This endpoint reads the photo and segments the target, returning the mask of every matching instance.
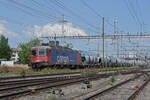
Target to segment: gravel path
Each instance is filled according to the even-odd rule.
[[[125,84],[120,86],[109,92],[101,96],[96,98],[95,100],[127,100],[127,98],[137,89],[133,88],[135,84],[137,84],[142,85],[144,82],[144,78],[142,75],[140,78],[136,79]]]
[[[110,86],[109,84],[108,86],[108,81],[109,83],[111,78],[110,77],[108,78],[103,78],[98,80],[92,81],[92,86],[93,84],[92,88],[84,89],[83,90],[84,84],[82,83],[80,83],[72,85],[66,86],[59,88],[56,89],[61,89],[63,94],[65,95],[63,96],[52,94],[52,90],[53,90],[55,89],[50,89],[46,91],[42,92],[32,95],[29,96],[29,95],[22,97],[16,99],[16,98],[13,100],[54,100],[52,99],[57,100],[79,100],[82,96],[83,95],[88,93],[89,92],[94,91],[98,88],[96,87],[101,88],[105,88]],[[120,82],[123,81],[132,77],[134,77],[134,75],[132,74],[128,75],[121,75],[115,76],[115,80],[117,80],[113,83],[116,84]]]

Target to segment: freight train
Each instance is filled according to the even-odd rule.
[[[103,63],[103,61],[101,57],[91,56],[81,56],[81,53],[79,51],[70,49],[71,48],[58,47],[41,46],[37,47],[33,47],[31,50],[30,61],[30,65],[31,65],[33,69],[38,69],[48,67],[54,68],[52,67],[59,68],[77,68],[94,67],[101,67],[102,65],[102,63],[105,66],[117,67],[122,66],[129,66],[132,64],[123,63],[116,59],[115,58],[107,57],[104,58],[104,64]]]

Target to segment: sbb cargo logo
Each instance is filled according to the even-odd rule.
[[[57,56],[57,62],[62,62],[60,63],[65,62],[69,62],[69,57],[67,56]]]

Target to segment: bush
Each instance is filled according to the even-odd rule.
[[[114,75],[112,75],[110,81],[109,80],[108,85],[113,85],[114,81],[115,83],[115,79]]]
[[[7,73],[9,72],[8,67],[6,64],[3,64],[2,67],[2,72]]]
[[[97,71],[93,70],[94,71],[85,71],[80,74],[84,75],[92,75],[97,74]]]
[[[21,76],[24,77],[26,76],[26,74],[25,70],[22,70],[20,73]]]
[[[111,80],[112,84],[113,83],[115,82],[115,78],[114,75],[112,75]]]

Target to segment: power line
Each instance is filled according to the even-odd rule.
[[[64,5],[62,1],[58,0],[53,0],[60,4],[70,12],[76,16],[82,20],[80,21],[83,21],[90,26],[94,28],[99,30],[99,27],[96,26],[91,24],[92,23],[90,23],[84,18],[80,16],[67,7],[65,6]]]
[[[145,33],[144,30],[144,22],[141,9],[140,5],[138,1],[139,0],[136,0],[136,6],[138,10],[139,8],[139,15],[141,18],[142,23],[141,24],[141,33]]]
[[[37,17],[37,16],[30,12],[23,9],[17,6],[13,5],[14,8],[18,9],[24,13],[25,13],[31,16],[36,17]],[[0,4],[4,4],[7,5],[6,7],[8,8],[8,5],[7,3],[0,1],[1,3]],[[38,16],[38,18],[39,17],[41,16]]]
[[[47,9],[52,10],[53,9],[59,14],[64,14],[57,9],[54,9],[54,7],[53,5],[53,8],[50,2],[49,1],[45,0],[44,0],[46,4],[50,5],[51,6],[47,6],[34,0],[31,1],[35,4],[36,4],[36,7],[45,8],[49,8]],[[94,32],[98,33],[100,33],[91,29],[88,29]],[[65,15],[65,17],[67,17],[71,18],[71,16]],[[60,7],[63,9],[63,6]],[[56,5],[60,6],[57,4],[56,4]]]
[[[88,22],[86,19],[80,16],[74,12],[66,6],[63,4],[64,3],[58,0],[51,0],[50,2],[50,0],[48,1],[59,7],[63,9],[63,10],[68,12],[78,18],[78,19],[92,28],[96,30],[94,31],[99,30],[99,27],[97,27]]]
[[[140,26],[141,24],[136,14],[135,10],[134,9],[132,13],[133,6],[132,8],[129,7],[133,5],[129,2],[127,1],[129,0],[124,0],[125,5],[126,5],[129,12],[131,16],[137,25],[139,22]]]
[[[36,13],[36,16],[45,17],[45,18],[51,19],[53,22],[54,20],[52,20],[52,19],[55,19],[56,20],[57,18],[56,16],[50,15],[49,14],[45,13],[25,5],[24,4],[17,2],[13,0],[7,0],[7,2],[9,2],[15,5],[17,5],[15,7],[16,7],[24,11],[26,13],[30,15],[35,16],[34,14],[32,14],[32,13]],[[28,11],[24,9],[27,9],[31,11]],[[25,8],[23,9],[23,8]],[[31,13],[31,12],[33,12]],[[38,15],[37,15],[38,14]]]
[[[33,13],[34,12],[28,11],[22,7],[19,6],[14,4],[8,7],[13,7],[16,8],[18,10],[22,11],[22,12],[34,17],[42,18],[43,19],[43,17],[46,18],[40,14],[40,15],[39,14],[34,14],[34,13],[37,13],[35,12]],[[8,3],[7,2],[2,2],[1,0],[0,2],[2,2],[1,4],[4,4],[8,6]],[[48,18],[46,17],[47,19],[50,19],[50,18]],[[91,29],[91,31],[93,31],[94,32],[94,31]],[[49,20],[46,20],[46,21],[49,21]],[[41,5],[42,7],[43,5]],[[36,6],[38,6],[36,5]],[[53,19],[51,18],[51,19]],[[9,2],[9,1],[8,1]],[[44,19],[45,20],[45,19]],[[89,29],[90,30],[90,29]],[[95,32],[96,32],[96,31]]]
[[[141,7],[138,0],[136,0],[136,4],[138,9],[139,9],[139,13],[141,17],[142,21],[143,24],[144,22],[142,14]]]
[[[130,5],[132,10],[133,10],[133,14],[134,13],[137,20],[140,25],[141,25],[141,22],[135,9],[134,8],[134,7],[131,1],[130,0],[126,0],[128,1]]]
[[[85,0],[80,0],[83,4],[84,5],[89,9],[96,15],[99,17],[104,18],[102,17],[105,17],[100,14],[95,10],[87,3],[86,2]],[[111,23],[106,19],[105,18],[105,22],[112,27],[113,27],[115,26]],[[116,29],[121,30],[119,28]]]
[[[31,0],[39,6],[39,7],[43,8],[43,5],[45,7],[45,5],[42,4],[37,2],[38,1],[33,0]],[[87,29],[96,33],[100,33],[97,31],[93,30],[89,28]],[[43,0],[47,3],[45,4],[49,4],[50,6],[51,3],[49,1],[45,0]],[[56,9],[54,10],[57,11],[58,14],[62,14],[62,12],[61,12]],[[65,15],[65,17],[67,17],[71,18],[71,16]],[[66,8],[62,5],[61,8],[64,9]],[[47,8],[52,9],[48,6],[46,6]],[[60,6],[58,4],[55,5]],[[54,8],[54,7],[55,6],[51,7]],[[53,5],[51,5],[51,6],[52,6]]]
[[[61,15],[61,12],[59,10],[55,9],[54,8],[54,7],[49,6],[45,5],[50,3],[48,2],[45,0],[44,0],[45,4],[40,3],[35,0],[30,0],[35,4],[37,4],[35,6],[40,8],[44,8],[50,11],[50,10],[54,10],[54,12],[60,15]]]
[[[94,13],[98,16],[100,17],[104,17],[98,13],[96,12],[98,11],[96,11],[91,7],[83,0],[79,0],[87,7]]]
[[[129,12],[129,13],[137,25],[137,23],[138,23],[136,19],[134,14],[132,12],[129,6],[127,1],[125,0],[123,0],[125,4],[126,5]]]
[[[14,24],[20,25],[20,26],[33,28],[34,26],[29,24],[25,24],[25,23],[14,20],[3,16],[0,16],[0,19],[2,19],[10,22]]]

